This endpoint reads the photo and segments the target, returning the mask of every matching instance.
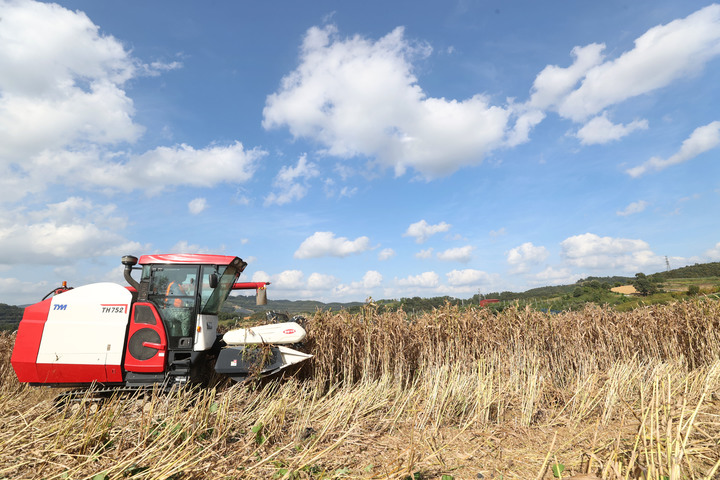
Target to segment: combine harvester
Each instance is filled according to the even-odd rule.
[[[33,385],[89,388],[92,384],[99,392],[129,391],[156,386],[166,390],[178,385],[207,383],[212,375],[212,363],[215,359],[214,371],[237,381],[271,375],[313,356],[285,346],[300,343],[306,336],[305,330],[297,322],[286,322],[230,331],[223,336],[218,334],[218,312],[231,291],[238,289],[255,289],[258,305],[266,303],[266,282],[235,283],[247,264],[238,257],[230,256],[190,254],[166,254],[122,257],[124,276],[130,286],[107,283],[97,283],[75,288],[61,287],[48,294],[53,296],[26,308],[18,330],[11,361],[19,381]],[[131,274],[133,269],[142,270],[139,283]]]

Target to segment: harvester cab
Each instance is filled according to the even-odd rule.
[[[302,341],[306,333],[298,323],[290,322],[231,331],[222,336],[217,334],[219,310],[231,291],[237,289],[256,289],[259,304],[265,303],[267,282],[235,283],[247,264],[238,257],[214,255],[168,254],[168,255],[123,256],[124,276],[130,287],[107,283],[92,284],[72,289],[58,289],[52,297],[27,307],[19,327],[11,362],[20,381],[38,385],[65,386],[85,386],[96,382],[107,388],[125,387],[134,388],[159,384],[166,388],[187,382],[204,383],[212,376],[212,362],[216,372],[240,381],[252,376],[266,376],[312,356],[284,346]],[[141,270],[139,282],[132,276],[133,270]]]

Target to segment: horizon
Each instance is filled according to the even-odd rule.
[[[488,292],[484,294],[478,292],[474,294],[463,297],[459,297],[451,295],[439,295],[432,297],[419,297],[422,298],[447,297],[457,300],[468,300],[477,295],[484,297],[492,293],[504,294],[502,293],[520,294],[527,293],[528,291],[545,288],[550,288],[570,286],[589,281],[589,279],[593,279],[614,278],[618,277],[625,278],[632,281],[633,276],[610,275],[602,276],[591,276],[579,279],[573,283],[567,284],[558,284],[537,286],[521,291],[502,291]],[[345,304],[355,303],[360,304],[367,304],[369,299],[375,302],[386,302],[399,301],[405,298],[412,298],[417,296],[411,297],[381,298],[375,299],[367,298],[364,300],[352,300],[344,301],[332,300],[327,302],[311,298],[299,299],[280,298],[274,299],[270,297],[266,298],[268,302],[317,302],[326,305],[334,303]],[[251,301],[255,301],[255,294],[246,294],[239,291],[231,291],[229,297],[243,297]],[[7,304],[1,301],[0,304],[23,308],[31,305],[37,302],[25,304]],[[636,273],[642,273],[649,277],[655,275],[673,271],[678,269],[670,270],[649,273],[641,272]],[[268,287],[269,295],[271,294],[272,287]],[[720,262],[707,262],[707,264],[720,263]],[[695,263],[695,265],[687,265],[689,266],[704,265]],[[673,278],[685,278],[683,277],[670,277]],[[680,269],[685,267],[678,267]]]
[[[121,256],[174,252],[237,255],[249,263],[241,279],[271,282],[275,297],[345,303],[377,298],[463,296],[571,284],[588,277],[621,276],[720,260],[720,231],[714,207],[720,200],[720,4],[697,0],[584,3],[413,2],[341,4],[328,0],[258,4],[221,1],[208,5],[196,3],[0,0],[0,143],[3,212],[0,225],[0,301],[11,305],[32,304],[64,280],[73,286],[104,281],[123,283]]]

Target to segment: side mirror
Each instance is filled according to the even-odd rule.
[[[215,288],[219,285],[218,275],[214,273],[209,275],[209,282],[210,288],[214,289]]]

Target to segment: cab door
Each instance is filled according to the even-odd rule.
[[[154,304],[147,302],[138,302],[133,305],[128,333],[124,365],[125,371],[144,373],[157,373],[165,371],[166,357],[168,345],[166,333],[160,316]]]

